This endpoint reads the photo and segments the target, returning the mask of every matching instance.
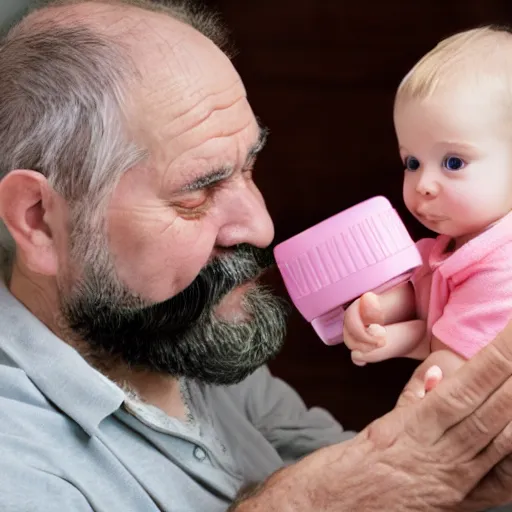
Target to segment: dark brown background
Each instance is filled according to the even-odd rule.
[[[426,233],[404,209],[401,194],[402,170],[398,155],[392,122],[392,105],[394,92],[400,80],[412,65],[439,40],[457,31],[488,23],[512,24],[512,2],[508,0],[355,1],[349,0],[209,0],[208,4],[218,8],[230,28],[239,53],[234,62],[243,77],[254,112],[271,131],[269,142],[256,167],[256,179],[265,196],[276,226],[276,240],[280,241],[360,201],[379,194],[387,196],[398,210],[415,239]],[[294,311],[292,315],[285,350],[271,366],[274,373],[288,381],[300,392],[307,404],[325,406],[348,428],[361,428],[390,409],[415,365],[412,361],[396,360],[358,368],[351,363],[346,347],[324,347],[309,325]],[[279,286],[277,275],[270,278]]]

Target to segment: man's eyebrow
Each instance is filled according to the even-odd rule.
[[[230,167],[224,167],[226,168],[214,169],[196,178],[181,188],[181,192],[189,192],[204,189],[212,186],[230,177],[233,173],[234,169]],[[259,133],[257,142],[249,149],[243,168],[243,169],[247,169],[251,164],[254,159],[263,148],[266,142],[268,135],[268,129],[261,127]]]
[[[221,169],[212,170],[203,175],[196,178],[192,181],[181,188],[181,192],[188,192],[195,191],[207,188],[212,186],[217,183],[227,179],[231,176],[233,172],[233,168],[225,168]]]
[[[264,127],[260,127],[260,129],[257,142],[250,148],[243,168],[247,168],[250,165],[252,160],[259,154],[265,145],[268,137],[268,133],[269,133],[268,129]]]

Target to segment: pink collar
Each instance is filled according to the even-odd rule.
[[[436,240],[429,257],[429,265],[432,270],[439,268],[442,273],[446,278],[465,268],[480,261],[491,252],[504,243],[512,240],[512,211],[489,228],[476,237],[469,241],[456,251],[447,253],[446,250],[452,238],[446,235],[439,235]]]

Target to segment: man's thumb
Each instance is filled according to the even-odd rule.
[[[397,402],[397,408],[406,405],[410,405],[419,401],[441,381],[442,377],[442,372],[439,366],[431,364],[433,363],[426,361],[418,367],[402,392]]]

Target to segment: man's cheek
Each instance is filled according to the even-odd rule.
[[[158,290],[159,297],[162,301],[174,296],[181,292],[191,285],[198,276],[202,269],[206,266],[208,259],[192,252],[185,254],[175,254],[171,257],[167,258],[159,267],[158,271],[154,272],[152,288],[156,294]]]

